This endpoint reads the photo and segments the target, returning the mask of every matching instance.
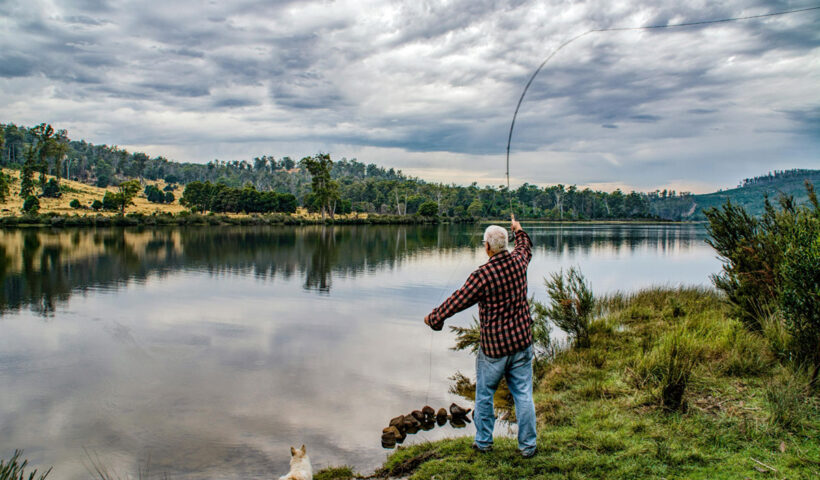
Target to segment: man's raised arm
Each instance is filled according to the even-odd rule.
[[[514,214],[511,217],[511,229],[514,233],[515,241],[514,239],[515,245],[513,253],[523,259],[528,264],[532,257],[531,248],[532,250],[532,242],[529,236],[522,228],[519,222],[515,220]]]

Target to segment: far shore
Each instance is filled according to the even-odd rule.
[[[136,212],[120,215],[109,212],[90,214],[71,214],[48,212],[31,215],[14,215],[0,216],[0,228],[19,228],[122,227],[145,226],[151,227],[172,226],[292,226],[315,225],[425,225],[473,223],[480,224],[503,224],[510,219],[486,219],[435,217],[426,217],[415,215],[380,215],[376,214],[348,215],[322,218],[317,215],[304,216],[278,213],[268,214],[203,214],[184,211],[176,214],[166,213],[145,214]],[[670,221],[659,219],[561,220],[530,219],[522,218],[521,221],[529,225],[590,224],[656,224],[660,225],[679,224],[699,224],[704,222],[686,221]]]

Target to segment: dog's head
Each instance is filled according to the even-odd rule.
[[[306,448],[304,444],[303,444],[300,449],[297,449],[293,447],[291,447],[291,451],[292,459],[295,460],[301,459],[305,457],[306,457]]]

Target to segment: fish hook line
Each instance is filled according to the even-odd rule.
[[[510,188],[510,153],[511,141],[517,116],[526,94],[537,75],[552,58],[565,47],[577,40],[589,34],[603,32],[644,30],[677,28],[731,22],[777,16],[809,11],[820,9],[820,5],[805,8],[754,15],[702,21],[671,24],[634,27],[617,27],[593,29],[588,30],[567,40],[557,47],[539,66],[529,78],[517,103],[510,127],[506,149],[506,172],[507,188],[510,204],[510,211],[512,214],[512,196]]]
[[[428,356],[428,383],[425,401],[425,405],[429,405],[429,398],[432,385],[432,375],[433,353],[434,333],[432,329],[430,329],[430,336]],[[456,274],[460,269],[461,266],[464,261],[464,256],[461,256],[456,264],[455,268],[452,269],[444,287],[435,305],[440,306],[447,292],[452,292],[452,282]]]

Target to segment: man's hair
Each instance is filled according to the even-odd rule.
[[[497,253],[508,249],[508,233],[506,229],[497,225],[491,225],[485,229],[483,239],[488,245],[491,253]]]

